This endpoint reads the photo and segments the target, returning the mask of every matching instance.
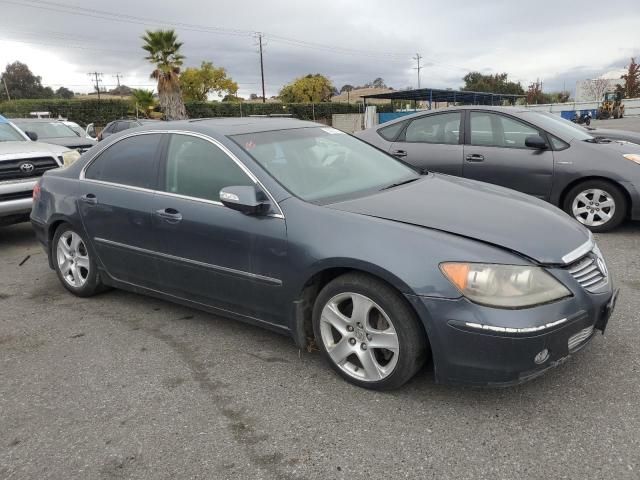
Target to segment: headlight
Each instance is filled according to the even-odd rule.
[[[78,151],[74,150],[70,150],[63,152],[61,156],[63,161],[63,166],[69,166],[79,159],[81,155]]]
[[[447,262],[440,265],[441,271],[458,289],[465,297],[476,303],[499,308],[521,308],[550,302],[572,295],[568,289],[540,267],[471,263],[453,263]]]
[[[623,157],[636,163],[640,164],[640,154],[624,154]]]

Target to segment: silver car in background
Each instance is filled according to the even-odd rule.
[[[627,219],[640,220],[640,145],[591,135],[588,131],[554,115],[513,107],[460,106],[412,114],[357,133],[357,137],[415,166],[429,170],[501,185],[545,200],[561,208],[594,232],[611,230]]]

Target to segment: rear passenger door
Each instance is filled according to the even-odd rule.
[[[462,114],[458,111],[453,112],[435,113],[415,118],[408,122],[405,129],[391,146],[389,153],[417,167],[448,174],[461,176],[463,151],[462,140]]]
[[[154,193],[157,183],[162,134],[149,133],[136,135],[117,140],[87,165],[81,176],[78,207],[86,232],[105,269],[115,279],[151,288],[157,287],[157,272],[153,254],[158,248],[157,239],[151,230],[151,216]]]
[[[546,139],[546,134],[537,128],[514,117],[497,112],[477,110],[468,112],[466,143],[464,147],[464,164],[463,173],[464,177],[504,186],[548,201],[551,190],[553,174],[553,153],[550,149],[540,150],[526,147],[525,141],[528,136],[539,135]]]

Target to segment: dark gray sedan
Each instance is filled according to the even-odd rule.
[[[583,347],[598,329],[604,331],[616,298],[605,262],[589,231],[549,203],[498,186],[439,174],[423,173],[349,135],[321,125],[289,119],[245,119],[188,120],[150,125],[109,137],[68,168],[47,172],[35,188],[31,222],[63,286],[77,296],[90,296],[110,286],[158,297],[258,325],[291,336],[302,349],[315,344],[340,376],[357,385],[375,389],[395,388],[409,380],[427,360],[433,360],[436,381],[481,384],[513,384],[535,377]]]
[[[640,220],[640,145],[594,136],[583,128],[552,114],[519,108],[473,106],[451,108],[413,114],[358,133],[358,137],[396,156],[417,167],[508,187],[540,198],[560,207],[594,232],[610,230],[628,218]]]

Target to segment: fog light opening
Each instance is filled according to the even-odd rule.
[[[534,362],[539,365],[544,363],[549,359],[550,355],[550,354],[549,350],[545,348],[537,354],[534,358]]]

